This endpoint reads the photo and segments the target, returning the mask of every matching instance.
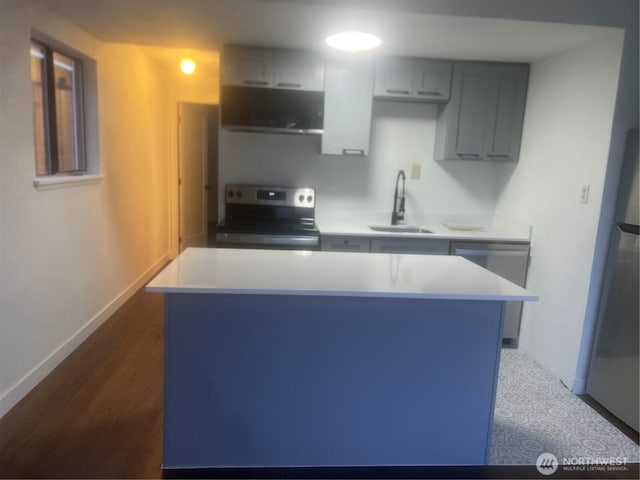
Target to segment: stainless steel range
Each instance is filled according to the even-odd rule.
[[[227,184],[225,188],[225,218],[216,229],[216,247],[250,248],[317,250],[320,244],[320,235],[315,222],[315,190],[311,188],[281,187],[232,184]]]

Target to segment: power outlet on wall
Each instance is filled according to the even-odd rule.
[[[419,164],[412,164],[410,167],[410,178],[413,179],[419,179],[421,174],[421,165]]]

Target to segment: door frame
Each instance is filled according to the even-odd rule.
[[[215,113],[217,120],[215,127],[216,131],[216,142],[215,165],[209,164],[209,178],[211,178],[211,169],[215,167],[216,175],[216,185],[209,184],[209,196],[215,195],[217,199],[219,187],[217,180],[219,172],[218,144],[219,120],[220,108],[219,103],[200,102],[185,100],[173,96],[169,100],[169,128],[170,164],[167,187],[169,192],[169,237],[168,241],[169,249],[169,256],[172,260],[178,256],[180,247],[179,239],[180,235],[180,203],[179,178],[179,103],[189,103],[207,106],[215,108]]]

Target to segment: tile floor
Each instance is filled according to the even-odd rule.
[[[640,462],[640,447],[580,399],[573,394],[555,378],[519,350],[503,349],[496,401],[491,456],[491,465],[534,465],[539,455],[546,452],[554,454],[562,465],[564,460],[578,458],[624,457],[628,463]]]

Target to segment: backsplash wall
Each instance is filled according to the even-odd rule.
[[[434,162],[433,154],[438,105],[374,100],[370,149],[369,156],[332,156],[320,155],[320,136],[282,135],[221,131],[219,148],[220,174],[219,194],[222,201],[224,184],[233,182],[292,186],[310,186],[317,190],[317,215],[319,223],[328,216],[391,211],[395,179],[399,168],[407,172],[406,191],[406,206],[408,220],[413,215],[450,214],[492,217],[505,176],[504,169],[513,169],[514,165],[467,161]],[[420,164],[421,174],[420,179],[409,179],[411,164]]]

